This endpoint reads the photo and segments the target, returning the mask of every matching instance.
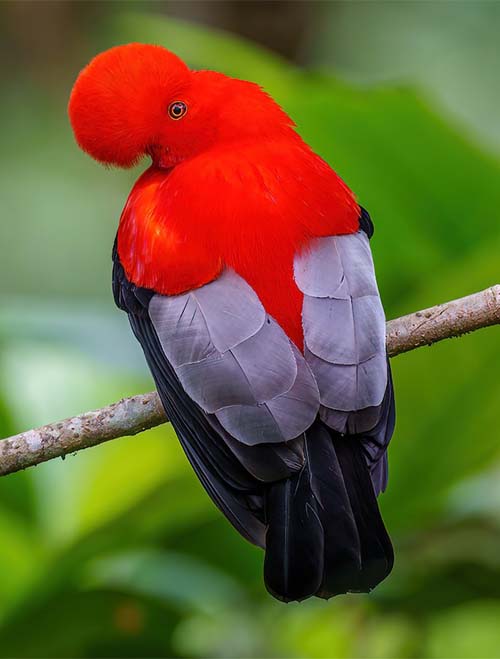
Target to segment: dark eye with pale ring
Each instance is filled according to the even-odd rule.
[[[177,120],[181,118],[186,114],[187,110],[187,106],[184,102],[180,101],[175,101],[170,104],[168,108],[168,114],[172,119]]]

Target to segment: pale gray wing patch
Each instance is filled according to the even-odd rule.
[[[380,408],[387,386],[387,370],[385,340],[385,317],[378,291],[368,238],[363,231],[353,234],[315,239],[295,260],[294,271],[297,284],[304,295],[303,309],[304,353],[318,384],[322,408],[321,415],[324,422],[340,432],[364,432],[375,426],[380,416]]]
[[[354,234],[316,238],[295,258],[294,267],[294,276],[299,289],[306,295],[319,298],[333,297],[337,299],[367,295],[378,295],[378,290],[373,270],[373,263],[368,238],[362,230]]]
[[[229,350],[224,353],[216,352],[206,358],[194,363],[183,364],[175,369],[178,377],[184,389],[193,400],[206,412],[213,413],[222,407],[240,403],[251,405],[257,402],[256,398],[250,384],[233,353]]]
[[[211,340],[216,350],[223,352],[236,346],[255,334],[263,325],[266,319],[266,313],[259,299],[253,290],[244,279],[231,270],[224,270],[219,278],[208,284],[192,291],[191,295],[195,298],[204,317]]]
[[[233,436],[241,442],[251,445],[262,443],[275,442],[284,442],[285,438],[277,422],[266,404],[254,405],[239,405],[228,406],[217,411],[215,415],[223,427]]]
[[[166,296],[154,295],[149,306],[149,314],[158,335],[162,337],[162,348],[169,362],[175,367],[184,364],[200,361],[215,352],[205,320],[195,298],[189,294],[174,296]]]
[[[218,280],[188,293],[176,296],[153,296],[149,308],[149,313],[165,355],[172,365],[186,393],[206,412],[214,415],[225,429],[238,440],[248,445],[288,441],[301,435],[314,420],[319,409],[319,394],[315,380],[304,359],[277,323],[266,314],[257,296],[244,280],[231,270],[226,270]]]
[[[295,436],[299,428],[308,428],[315,419],[318,409],[309,402],[317,399],[319,405],[319,392],[317,383],[309,366],[296,346],[291,343],[297,366],[297,377],[292,387],[286,392],[274,398],[268,402],[268,406],[282,429],[287,440]]]
[[[278,324],[273,320],[269,318],[258,333],[235,346],[231,351],[245,375],[255,395],[255,402],[262,403],[270,400],[279,392],[285,392],[289,390],[297,379],[297,366],[290,341]]]
[[[384,395],[387,382],[387,367],[385,354],[376,355],[368,360],[357,364],[338,364],[321,359],[309,351],[306,346],[305,357],[315,376],[320,393],[321,404],[336,410],[347,412],[380,405]]]
[[[250,444],[269,442],[285,442],[296,438],[312,425],[317,415],[319,407],[319,391],[314,377],[309,367],[295,345],[291,344],[297,367],[296,377],[291,387],[285,392],[257,405],[248,405],[242,404],[226,407],[216,412],[216,417],[229,433],[241,441]]]
[[[304,294],[313,298],[321,298],[328,297],[342,289],[344,274],[340,257],[337,251],[337,245],[333,236],[326,238],[316,238],[312,240],[305,251],[296,256],[294,263],[294,277],[299,288]]]
[[[360,364],[385,351],[385,319],[380,297],[371,295],[345,299],[304,297],[303,308],[303,323],[304,333],[307,338],[306,345],[313,354],[328,362],[338,364]]]
[[[157,332],[168,360],[175,366],[198,361],[217,352],[221,353],[239,344],[259,331],[266,321],[266,313],[259,299],[249,285],[233,271],[225,270],[218,279],[204,286],[184,294],[173,296],[154,295],[149,306],[149,314]]]

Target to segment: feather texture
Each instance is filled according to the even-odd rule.
[[[387,486],[387,460],[385,452],[394,429],[394,398],[389,364],[386,356],[385,339],[385,316],[378,291],[369,242],[374,229],[368,214],[363,209],[360,221],[361,229],[356,234],[319,238],[312,241],[308,248],[295,258],[294,267],[295,281],[304,295],[302,314],[304,334],[304,354],[318,385],[321,403],[320,416],[324,423],[340,433],[359,436],[372,474],[376,495]]]
[[[311,486],[311,472],[307,461],[302,470],[291,478],[278,482],[270,487],[266,499],[267,520],[268,527],[266,535],[266,553],[264,567],[264,576],[267,589],[278,599],[285,601],[299,601],[316,594],[322,583],[324,564],[324,540],[323,527],[319,518],[316,499]]]
[[[336,594],[348,592],[357,582],[362,567],[361,560],[361,545],[355,517],[348,495],[341,467],[336,454],[331,434],[323,424],[317,423],[307,432],[306,452],[312,475],[312,489],[318,504],[318,512],[322,523],[324,538],[324,566],[322,582],[318,592],[319,596],[330,597]]]
[[[295,260],[295,278],[300,290],[304,293],[303,316],[305,355],[318,383],[322,405],[328,409],[340,412],[354,412],[370,407],[378,407],[383,399],[387,383],[385,347],[385,317],[377,288],[372,259],[367,237],[363,230],[355,234],[315,239]],[[330,421],[342,423],[333,427],[342,432],[346,428],[341,416],[330,415]]]
[[[317,421],[306,433],[305,443],[306,461],[300,472],[270,487],[266,500],[267,519],[266,550],[264,573],[267,588],[275,596],[284,601],[300,600],[313,594],[326,599],[338,594],[349,592],[369,592],[390,573],[393,563],[393,552],[391,543],[381,519],[368,466],[364,457],[362,445],[356,438],[343,437]]]
[[[372,589],[389,574],[393,566],[394,558],[392,545],[379,511],[373,485],[363,452],[361,444],[354,439],[347,437],[337,437],[334,441],[335,449],[339,462],[355,519],[361,547],[361,562],[362,568],[358,576],[357,584],[351,580],[350,590],[354,591],[367,592]]]
[[[149,314],[163,350],[185,391],[205,412],[214,414],[222,426],[234,437],[244,444],[278,443],[298,438],[313,422],[319,409],[319,393],[309,366],[278,324],[266,314],[257,296],[243,279],[231,270],[227,270],[217,280],[188,293],[175,296],[153,296],[149,306]]]

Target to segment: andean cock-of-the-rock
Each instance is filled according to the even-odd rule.
[[[387,485],[387,447],[394,429],[394,396],[385,345],[385,322],[369,244],[374,226],[345,183],[299,136],[290,117],[257,85],[208,70],[192,70],[174,54],[161,46],[129,44],[98,54],[79,74],[71,94],[68,113],[78,145],[96,160],[107,165],[131,167],[146,155],[153,162],[133,186],[121,216],[113,253],[113,288],[116,304],[127,313],[134,334],[141,345],[163,405],[191,465],[212,500],[244,538],[265,549],[264,576],[267,590],[282,602],[371,590],[391,572],[394,551],[377,506],[377,496]]]

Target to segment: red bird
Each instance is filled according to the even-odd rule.
[[[133,331],[143,349],[166,412],[192,466],[212,500],[246,539],[265,549],[264,577],[268,591],[283,602],[315,596],[325,598],[350,591],[370,591],[392,571],[393,551],[375,499],[387,484],[387,446],[394,429],[394,400],[385,344],[385,318],[377,287],[369,243],[374,227],[341,178],[299,137],[290,118],[258,85],[211,71],[189,69],[176,55],[157,45],[128,44],[101,53],[79,74],[69,101],[69,115],[78,145],[100,163],[128,168],[147,155],[153,162],[134,185],[122,214],[114,249],[113,289],[117,306],[127,312]]]

